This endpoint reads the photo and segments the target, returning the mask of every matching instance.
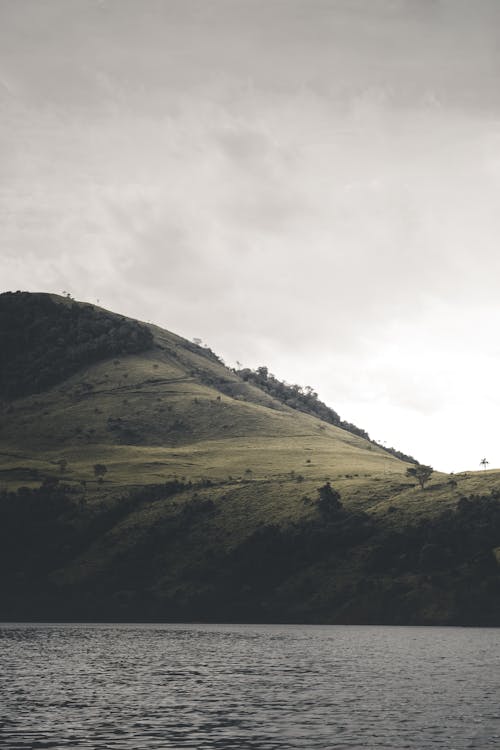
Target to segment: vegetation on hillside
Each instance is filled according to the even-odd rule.
[[[309,386],[303,387],[296,384],[291,385],[281,381],[268,371],[268,367],[262,366],[254,370],[247,368],[234,370],[244,381],[251,382],[282,403],[292,408],[317,417],[322,420],[363,438],[382,448],[401,460],[412,463],[418,463],[413,457],[405,454],[393,448],[388,448],[371,440],[367,432],[351,423],[341,419],[337,412],[318,399],[318,394]]]
[[[117,501],[88,504],[82,491],[61,483],[0,494],[0,580],[2,584],[1,616],[55,616],[67,618],[243,620],[384,623],[500,624],[500,567],[498,563],[500,531],[500,492],[462,498],[431,521],[426,517],[391,529],[385,518],[345,508],[337,491],[328,483],[317,488],[318,499],[310,499],[312,513],[289,523],[263,523],[229,546],[214,532],[221,510],[209,483],[196,486],[189,483],[170,482],[132,491]],[[162,514],[140,535],[130,538],[128,545],[117,550],[105,565],[98,565],[78,582],[61,580],[61,571],[75,560],[94,557],[99,546],[108,547],[118,527],[133,529],[139,511],[152,513],[155,505],[164,503]]]
[[[109,357],[144,351],[153,345],[153,336],[147,327],[139,323],[105,311],[71,301],[57,303],[50,295],[22,292],[0,294],[0,349],[2,353],[0,372],[0,397],[8,399],[39,392],[65,379],[83,367]]]
[[[406,477],[416,478],[422,490],[425,485],[432,475],[434,470],[431,466],[419,464],[414,467],[408,467],[406,471]]]
[[[428,467],[400,462],[403,453],[382,450],[354,426],[349,435],[333,427],[350,428],[337,414],[321,403],[312,389],[281,383],[266,370],[230,372],[210,350],[161,329],[145,326],[67,299],[20,293],[0,296],[0,342],[3,348],[0,395],[29,394],[27,398],[0,404],[0,619],[45,619],[241,620],[270,621],[499,624],[500,482],[494,470],[446,477]],[[61,380],[61,385],[36,396],[29,395]]]

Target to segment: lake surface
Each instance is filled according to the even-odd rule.
[[[271,750],[289,748],[312,750],[321,748],[416,749],[500,748],[500,630],[486,629],[322,626],[45,624],[0,624],[0,747],[12,750],[31,748],[72,748],[146,750],[150,748],[243,749]]]

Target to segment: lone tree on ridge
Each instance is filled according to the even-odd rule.
[[[406,476],[409,477],[416,478],[420,485],[421,489],[424,489],[424,485],[429,479],[434,471],[432,467],[427,465],[418,464],[417,466],[407,468],[406,472]]]

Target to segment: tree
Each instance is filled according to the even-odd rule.
[[[57,459],[56,463],[59,467],[62,474],[63,473],[66,471],[68,463],[66,459],[62,458],[58,460]]]
[[[416,478],[420,485],[421,489],[423,489],[425,484],[429,479],[434,471],[432,467],[426,465],[418,464],[414,467],[407,468],[406,472],[406,476],[409,477]]]
[[[339,492],[332,488],[330,482],[326,482],[325,484],[317,489],[319,497],[318,504],[318,508],[322,516],[329,517],[341,510],[342,506],[340,499],[341,497]]]
[[[484,470],[486,470],[487,466],[489,463],[489,461],[485,458],[484,458],[480,461],[480,465],[482,465]]]
[[[103,464],[95,464],[93,468],[94,470],[94,474],[99,481],[102,482],[102,478],[107,472],[107,467]]]

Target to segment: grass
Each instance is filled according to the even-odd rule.
[[[105,361],[84,370],[63,383],[41,394],[20,399],[4,407],[0,431],[1,475],[5,487],[31,481],[31,470],[36,467],[43,474],[54,470],[55,462],[62,458],[68,462],[65,480],[92,481],[94,463],[99,462],[108,465],[107,483],[120,487],[157,481],[181,474],[192,480],[208,477],[214,481],[224,481],[228,476],[260,479],[281,477],[293,471],[315,481],[327,476],[338,477],[344,474],[403,473],[405,465],[364,440],[307,415],[288,409],[254,387],[242,382],[222,365],[186,348],[176,336],[160,331],[157,335],[157,348],[151,352]]]
[[[175,495],[138,503],[119,517],[115,523],[61,569],[51,574],[55,585],[73,584],[115,567],[126,553],[142,547],[158,528],[177,523],[193,502],[211,501],[214,510],[188,527],[159,560],[155,587],[184,587],[182,570],[216,551],[227,555],[262,525],[285,526],[317,517],[317,489],[328,480],[339,491],[345,509],[371,514],[389,531],[405,528],[423,518],[437,517],[447,508],[455,508],[460,497],[500,490],[500,472],[486,471],[457,474],[453,479],[436,471],[423,491],[404,475],[408,465],[362,438],[287,407],[237,377],[209,354],[174,335],[151,326],[157,346],[149,352],[106,360],[85,369],[52,389],[2,405],[0,428],[0,489],[15,490],[21,486],[38,487],[46,477],[55,477],[76,488],[78,501],[92,514],[118,507],[137,488],[176,479],[194,485]],[[323,589],[318,596],[327,599],[342,580],[346,586],[355,578],[356,551],[343,568],[339,562],[337,584],[320,570],[309,574]],[[101,482],[95,477],[94,467],[99,462],[108,468]],[[67,463],[63,472],[60,467],[61,458]]]
[[[288,507],[283,497],[314,496],[317,487],[328,479],[341,493],[344,503],[380,515],[392,513],[391,523],[420,514],[431,514],[456,501],[460,494],[480,493],[499,486],[499,473],[490,471],[456,475],[457,487],[452,489],[444,475],[436,473],[423,492],[405,477],[406,464],[363,439],[303,413],[290,410],[249,384],[243,383],[221,364],[208,359],[202,351],[191,351],[180,338],[153,327],[158,345],[152,352],[107,360],[88,368],[45,393],[24,398],[4,406],[0,434],[0,486],[12,490],[22,485],[35,486],[45,477],[54,475],[71,483],[86,482],[88,495],[104,491],[119,493],[136,486],[182,478],[196,483],[205,478],[224,488],[228,483],[241,498],[255,497],[252,508],[263,507],[271,518],[278,508]],[[95,463],[104,463],[108,470],[101,485],[95,478],[93,468]],[[68,463],[63,473],[57,463],[62,458]],[[231,512],[238,517],[238,501]],[[235,396],[224,392],[233,389]]]

